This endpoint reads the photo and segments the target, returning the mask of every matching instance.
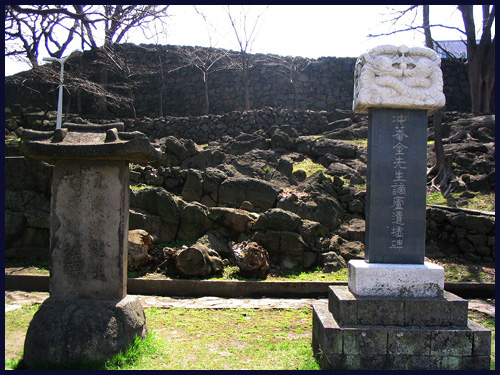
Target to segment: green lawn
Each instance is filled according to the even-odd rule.
[[[146,314],[150,333],[145,341],[137,340],[126,353],[121,353],[105,363],[92,363],[69,368],[74,369],[139,370],[199,370],[204,369],[221,370],[225,369],[232,370],[252,369],[263,370],[292,370],[301,369],[316,370],[320,368],[313,356],[311,344],[312,326],[312,309],[222,309],[148,308]],[[33,305],[5,313],[6,369],[23,369],[22,354],[22,346],[28,325],[39,305]],[[495,318],[473,310],[469,310],[469,318],[481,324],[492,331],[491,369],[495,369]]]

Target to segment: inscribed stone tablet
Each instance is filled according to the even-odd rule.
[[[426,186],[427,142],[427,114],[425,110],[389,109],[372,109],[369,123],[368,140],[367,197],[365,246],[365,256],[367,261],[375,263],[423,264],[425,253]]]

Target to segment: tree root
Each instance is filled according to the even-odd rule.
[[[460,181],[453,172],[452,167],[453,155],[446,155],[443,163],[436,164],[427,171],[427,176],[436,175],[427,183],[432,188],[440,192],[444,196],[455,190]]]
[[[458,143],[466,140],[477,141],[477,139],[472,137],[472,136],[469,131],[464,130],[460,130],[452,136],[447,139],[447,142],[450,143]]]

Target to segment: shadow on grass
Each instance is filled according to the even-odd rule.
[[[125,351],[120,351],[111,358],[106,360],[88,361],[81,360],[64,363],[49,363],[41,365],[36,365],[28,367],[23,358],[16,363],[12,362],[10,367],[14,370],[115,370],[126,369],[133,365],[141,357],[153,355],[156,350],[153,333],[149,331],[147,336],[143,339],[136,337],[135,339]]]

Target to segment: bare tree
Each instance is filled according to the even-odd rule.
[[[276,67],[276,73],[281,76],[285,78],[289,82],[290,82],[293,88],[294,98],[294,109],[299,109],[300,107],[298,88],[298,79],[303,72],[312,64],[312,60],[308,58],[290,56],[268,55],[268,65]]]
[[[60,58],[74,38],[78,33],[78,29],[79,25],[84,24],[87,26],[93,22],[86,17],[89,15],[83,12],[83,8],[76,6],[73,7],[74,11],[70,10],[70,6],[67,8],[51,5],[33,5],[33,6],[5,5],[5,56],[14,56],[27,59],[32,67],[39,66],[39,61],[40,49],[45,48],[49,55],[53,57]]]
[[[436,161],[434,165],[427,171],[427,176],[433,178],[429,181],[429,185],[433,188],[441,192],[442,195],[445,196],[454,189],[458,181],[453,171],[452,164],[454,156],[453,154],[445,154],[442,135],[442,110],[440,109],[433,115],[434,141],[434,150]],[[431,49],[434,49],[434,42],[431,33],[429,13],[429,5],[423,5],[423,27],[425,38],[425,46]]]
[[[204,13],[194,5],[195,11],[201,16],[204,22],[207,34],[209,44],[208,48],[201,47],[187,48],[180,49],[179,51],[181,59],[187,64],[194,67],[200,71],[202,75],[204,86],[204,113],[207,114],[210,112],[209,82],[209,75],[215,72],[223,70],[235,68],[235,62],[231,55],[224,50],[215,48],[216,47],[216,43],[214,39],[217,29]]]
[[[210,113],[209,81],[209,75],[218,71],[232,69],[236,67],[235,61],[229,53],[225,50],[212,47],[196,47],[191,48],[187,47],[178,50],[180,58],[184,61],[186,65],[194,67],[201,72],[204,86],[204,114]]]
[[[469,78],[471,91],[472,109],[472,113],[489,113],[491,109],[491,96],[495,81],[495,37],[492,38],[491,28],[495,17],[495,5],[482,5],[483,14],[481,38],[478,43],[476,36],[476,27],[474,22],[473,5],[459,5],[458,8],[462,14],[467,42],[467,57]]]
[[[131,30],[137,28],[142,29],[150,23],[167,16],[168,5],[97,5],[92,8],[93,19],[94,25],[103,26],[103,41],[104,46],[109,46],[115,43],[120,43]],[[89,45],[95,48],[98,44],[96,41],[96,34],[102,38],[101,31],[87,27],[85,32]]]
[[[126,91],[129,102],[129,108],[131,109],[134,120],[137,116],[134,102],[135,100],[135,96],[134,92],[138,81],[139,81],[138,76],[145,73],[135,65],[132,65],[132,61],[130,58],[130,53],[126,44],[115,44],[108,46],[104,46],[97,51],[98,55],[100,58],[99,63],[106,67],[104,68],[110,71],[122,80],[122,84],[116,83],[114,85],[114,89]]]
[[[269,6],[267,6],[251,21],[250,12],[253,6],[239,6],[239,11],[237,16],[231,6],[227,5],[223,6],[228,16],[240,50],[239,52],[240,56],[239,66],[243,73],[244,97],[245,110],[250,110],[249,87],[248,83],[249,79],[249,70],[253,63],[250,53],[263,21],[263,17]]]
[[[491,97],[495,80],[495,37],[492,38],[491,28],[495,19],[495,6],[485,5],[482,6],[483,14],[483,18],[481,30],[481,36],[478,43],[476,36],[476,27],[474,21],[474,10],[473,5],[459,5],[458,8],[462,15],[465,31],[459,28],[442,24],[420,24],[416,19],[417,11],[420,6],[414,5],[403,10],[394,12],[392,18],[386,22],[391,22],[392,31],[374,35],[370,34],[369,37],[374,37],[393,34],[406,31],[423,31],[429,30],[429,36],[431,28],[436,27],[451,29],[459,32],[466,37],[467,53],[467,60],[471,97],[471,111],[474,113],[489,113],[491,110]],[[412,13],[415,10],[414,16],[410,24],[400,28],[397,24],[407,15]],[[436,40],[432,39],[433,43],[446,53],[450,57],[454,57],[439,44]],[[424,6],[424,17],[426,12],[428,17],[429,6]]]

